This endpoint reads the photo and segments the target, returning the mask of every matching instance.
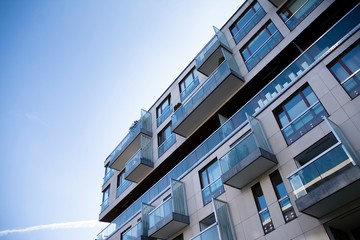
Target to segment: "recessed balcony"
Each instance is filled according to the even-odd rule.
[[[244,83],[240,75],[233,58],[229,60],[224,60],[221,64],[202,86],[200,86],[194,94],[176,110],[172,117],[173,131],[181,136],[188,137],[206,121],[210,117],[232,96],[237,92]]]
[[[108,158],[110,162],[110,167],[115,169],[121,172],[125,167],[126,163],[130,158],[134,156],[136,152],[140,149],[143,144],[142,142],[143,140],[152,136],[151,118],[151,114],[143,109],[141,118],[137,121],[130,127],[129,132],[126,136],[120,143],[113,151]]]
[[[216,34],[201,51],[196,57],[195,59],[197,70],[207,76],[211,75],[214,71],[219,65],[225,57],[224,55],[224,51],[231,52],[229,45],[226,38],[223,33],[219,30],[215,28]]]
[[[248,117],[250,120],[250,124],[252,131],[241,139],[238,144],[229,151],[229,152],[219,159],[220,167],[221,165],[222,174],[221,179],[224,184],[240,189],[252,181],[277,164],[276,156],[272,152],[266,137],[262,129],[258,120],[252,117]]]
[[[125,166],[125,177],[126,179],[136,183],[140,181],[147,174],[151,171],[154,165],[153,161],[152,152],[152,142],[151,138],[144,136],[143,135],[143,139],[141,143],[145,145],[138,150],[130,160],[128,160]]]
[[[304,153],[298,159],[299,163],[303,158],[307,162],[288,177],[291,186],[296,199],[295,203],[300,211],[317,218],[320,218],[351,202],[356,199],[360,198],[360,168],[358,164],[359,158],[339,128],[327,119],[327,121],[330,125],[332,132],[314,145]],[[316,156],[309,161],[306,159],[309,154],[312,158],[320,149],[321,153]],[[334,144],[327,148],[329,144]]]
[[[161,239],[167,239],[185,227],[190,224],[187,207],[184,184],[175,180],[172,180],[172,196],[164,202],[149,213],[149,228],[148,232],[150,237]]]

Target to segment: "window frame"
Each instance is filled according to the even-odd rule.
[[[310,121],[306,123],[300,128],[294,130],[299,130],[301,136],[296,136],[296,131],[294,131],[294,134],[287,136],[285,135],[284,130],[293,124],[303,116],[305,115],[319,104],[321,107],[323,115],[320,116],[329,116],[329,115],[317,96],[316,94],[308,83],[306,83],[289,96],[288,98],[276,107],[273,111],[274,116],[282,133],[284,138],[288,145],[290,145],[299,139],[308,132],[311,130],[306,129],[306,125],[310,122],[311,128],[315,127],[323,121],[322,119],[316,123],[316,119],[321,115],[314,115],[312,120],[315,120],[315,121]],[[298,96],[300,96],[301,103],[305,103],[306,109],[300,112],[292,118],[289,113],[289,111],[284,107]],[[312,104],[303,92],[308,89],[309,89],[314,98],[314,102]],[[286,117],[287,122],[283,124],[280,115],[282,115]],[[297,102],[290,110],[294,109],[300,102]],[[295,139],[291,138],[288,136],[295,136]],[[302,133],[302,130],[306,130],[306,132]]]
[[[258,1],[254,1],[254,2],[250,4],[248,8],[239,16],[229,28],[229,30],[235,43],[237,44],[249,33],[252,28],[250,29],[245,31],[244,36],[239,39],[236,38],[236,35],[238,35],[240,31],[244,31],[244,28],[251,24],[251,20],[256,16],[258,12],[263,12],[263,15],[257,19],[255,24],[254,22],[254,26],[255,25],[260,22],[260,21],[266,14],[266,13],[264,9]],[[252,14],[246,22],[239,27],[240,22],[250,13],[252,13]],[[256,10],[255,6],[258,5],[260,10]],[[236,30],[236,33],[234,33],[234,30]]]
[[[360,40],[358,40],[350,46],[332,61],[327,66],[327,67],[329,71],[334,77],[344,90],[350,97],[352,99],[353,99],[360,95],[360,79],[356,75],[360,73],[360,60],[357,62],[352,59],[356,59],[357,54],[355,53],[360,52]],[[345,88],[344,84],[353,78],[354,76],[358,83],[358,85],[355,91],[350,91]],[[350,54],[355,57],[352,58],[351,62],[355,62],[355,65],[358,65],[358,69],[353,71],[350,68],[344,61],[345,56],[346,57],[350,55],[348,54]],[[336,66],[338,63],[341,68],[341,70],[343,70],[348,76],[344,79],[340,79],[340,75],[339,77],[332,68]]]
[[[159,132],[157,136],[158,143],[158,147],[160,146],[171,136],[172,132],[172,123],[171,121],[160,131]],[[164,134],[168,131],[166,130],[170,129],[170,132],[169,134],[165,139],[165,135]]]
[[[171,106],[171,96],[170,94],[157,106],[156,111],[156,116],[157,118],[161,117],[161,116],[167,109],[168,108]]]
[[[285,223],[287,223],[293,220],[297,217],[288,194],[285,184],[278,169],[277,169],[269,175],[270,180],[272,184],[273,188],[279,204],[280,209],[282,212],[283,217],[285,221]],[[288,198],[291,206],[290,209],[286,212],[282,209],[281,202],[286,199],[287,198]],[[285,195],[281,196],[281,194],[278,187],[281,183],[285,191]],[[276,182],[277,180],[281,180],[280,181],[277,185]],[[290,213],[290,218],[288,215],[289,211]]]

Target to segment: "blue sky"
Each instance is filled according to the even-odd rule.
[[[94,239],[103,226],[81,223],[79,228],[68,228],[66,223],[85,221],[95,222],[98,218],[101,195],[102,178],[104,174],[103,161],[126,134],[131,123],[140,117],[140,109],[148,109],[210,39],[214,34],[212,26],[221,27],[243,2],[238,0],[219,1],[215,0],[107,0],[0,0],[0,197],[0,240],[16,239],[21,240]],[[31,229],[27,232],[4,234],[5,230],[26,228],[63,222],[59,229]]]

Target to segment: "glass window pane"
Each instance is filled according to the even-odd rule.
[[[291,99],[288,103],[286,103],[284,107],[288,114],[291,120],[295,119],[298,116],[308,108],[300,95],[297,95]]]

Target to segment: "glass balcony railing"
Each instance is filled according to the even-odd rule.
[[[246,65],[249,71],[255,67],[271,50],[277,46],[279,42],[283,39],[283,37],[279,31],[277,29],[257,50],[245,61],[245,65]]]
[[[172,133],[158,148],[158,157],[162,156],[176,141],[176,137],[174,133]]]
[[[224,192],[224,187],[222,182],[221,177],[219,178],[204,188],[202,190],[202,197],[204,205],[205,205],[212,201],[212,198],[214,198],[220,195]]]
[[[289,145],[298,139],[309,131],[323,121],[323,116],[328,116],[328,115],[324,108],[319,101],[318,101],[307,109],[301,114],[296,118],[284,127],[281,130],[286,141]]]
[[[230,61],[224,60],[221,64],[212,74],[204,84],[200,86],[194,94],[176,110],[172,117],[173,128],[175,129],[181,122],[203,102],[207,97],[209,95],[222,83],[231,72],[238,72],[235,61]]]
[[[143,229],[142,222],[140,221],[126,232],[123,234],[122,239],[124,240],[128,240],[141,239],[141,237],[143,234]]]
[[[305,195],[310,191],[319,185],[322,181],[328,177],[344,168],[352,165],[351,159],[346,152],[341,144],[336,144],[336,145],[323,153],[316,157],[300,168],[293,174],[288,177],[288,179],[292,187],[294,195],[299,198]]]
[[[104,184],[112,177],[114,173],[114,169],[108,168],[108,169],[103,179],[103,184]]]
[[[131,172],[140,164],[142,159],[145,159],[149,161],[152,161],[152,144],[150,141],[147,145],[137,151],[134,156],[129,159],[126,164],[125,167],[125,172],[127,173]]]
[[[260,6],[254,14],[243,26],[237,33],[233,35],[233,38],[236,44],[238,44],[254,27],[266,14],[266,12]]]
[[[148,112],[143,110],[142,113],[142,117],[137,121],[134,124],[129,130],[129,132],[120,143],[113,151],[108,157],[110,164],[116,160],[119,156],[140,133],[141,132],[143,132],[149,135],[151,135],[152,130],[151,123],[151,114]]]
[[[132,183],[132,182],[125,179],[124,179],[121,185],[117,187],[116,194],[117,199]]]
[[[360,91],[360,69],[353,74],[349,77],[343,81],[342,80],[341,84],[345,89],[349,95],[353,98],[357,97],[359,95]]]
[[[172,106],[173,105],[168,105],[163,111],[161,115],[157,118],[157,127],[161,125],[160,124],[164,122],[170,115],[171,114],[173,109]]]
[[[304,20],[313,10],[323,2],[323,0],[310,0],[306,1],[294,12],[290,18],[286,16],[288,9],[291,9],[295,7],[293,5],[297,4],[298,4],[299,0],[292,3],[294,4],[292,5],[286,4],[283,6],[279,13],[279,15],[283,20],[290,30],[292,30]],[[281,12],[285,12],[285,14],[283,13]]]
[[[173,210],[173,203],[172,198],[170,198],[168,199],[156,208],[151,212],[149,214],[149,228],[151,228],[153,227],[162,220],[168,216],[172,214]]]
[[[213,224],[213,225],[200,232],[199,234],[191,238],[190,240],[220,240],[218,230],[218,226],[217,224]]]
[[[123,212],[111,223],[99,233],[98,237],[109,236],[119,229],[130,219],[140,212],[142,202],[149,203],[167,188],[168,188],[170,179],[178,179],[182,176],[194,166],[203,160],[205,156],[213,151],[213,149],[230,136],[233,131],[247,124],[247,120],[246,113],[250,115],[256,115],[264,108],[275,99],[301,76],[303,71],[295,70],[300,66],[304,66],[304,71],[315,65],[323,57],[327,54],[332,51],[333,47],[339,45],[349,37],[353,33],[357,31],[360,20],[360,7],[355,7],[352,11],[339,21],[293,62],[276,77],[253,98],[247,103],[226,122],[177,165],[156,183]],[[295,76],[292,81],[288,76],[292,72]],[[261,110],[259,107],[260,100],[262,104]],[[306,60],[308,64],[302,64]],[[298,71],[300,75],[295,75]]]
[[[99,211],[103,212],[109,205],[109,199],[108,198],[104,200],[100,206],[101,210]]]
[[[221,45],[230,49],[227,39],[221,31],[216,29],[216,34],[208,43],[200,52],[196,57],[195,59],[196,65],[197,66],[199,67],[210,55]]]
[[[235,147],[222,157],[219,160],[220,165],[223,173],[227,172],[228,171],[238,163],[247,157],[251,153],[258,148],[255,138],[255,136],[253,133],[246,137],[238,144]]]
[[[197,76],[180,94],[180,97],[181,101],[184,101],[189,94],[199,85],[199,80]]]

